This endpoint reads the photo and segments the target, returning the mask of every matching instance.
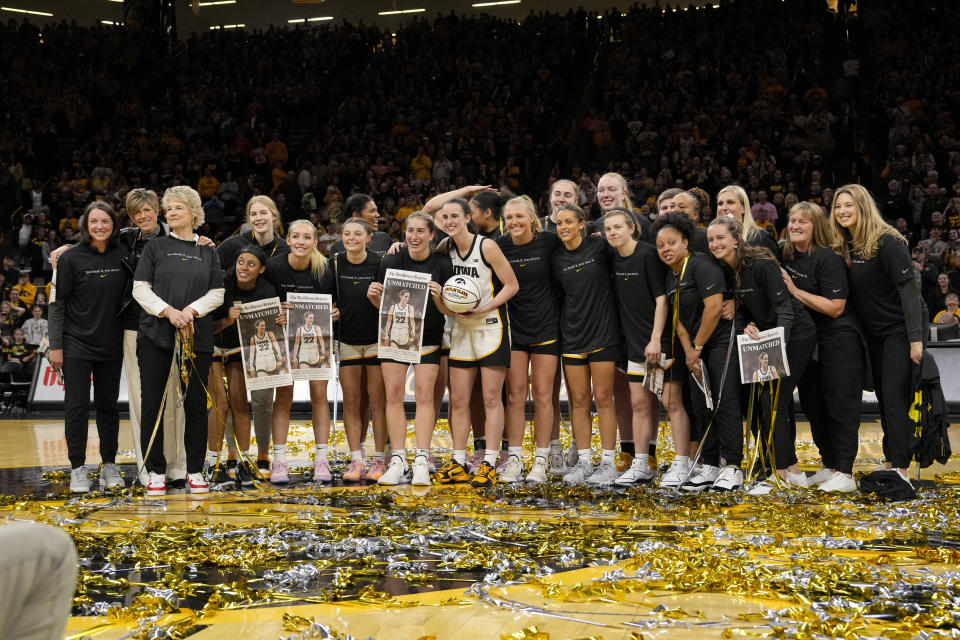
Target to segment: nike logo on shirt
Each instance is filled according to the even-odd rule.
[[[832,293],[836,293],[840,291],[840,289],[834,289],[833,288]]]
[[[706,287],[706,290],[709,290],[712,289],[715,285],[716,287],[716,283],[713,283]]]
[[[782,289],[781,289],[777,291],[775,295],[779,296],[780,295],[782,294],[784,290]]]
[[[912,267],[908,267],[901,271],[902,274],[906,274],[910,269]]]

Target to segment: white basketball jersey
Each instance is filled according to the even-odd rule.
[[[318,327],[315,325],[308,330],[304,327],[300,327],[300,345],[298,358],[301,362],[312,363],[316,363],[320,358],[318,339]]]
[[[391,331],[390,340],[400,345],[405,345],[409,342],[410,331],[411,306],[407,304],[402,307],[398,305],[393,305],[392,309],[393,321],[391,327]]]
[[[466,255],[461,257],[455,242],[450,241],[450,254],[454,275],[468,275],[478,286],[480,293],[480,300],[477,306],[483,306],[492,300],[502,287],[492,268],[483,258],[481,248],[483,236],[476,234],[470,248]],[[471,328],[484,326],[491,327],[502,327],[504,322],[499,308],[482,315],[469,317],[455,316],[455,323],[464,328]]]
[[[764,371],[761,369],[757,369],[754,374],[758,382],[763,382],[770,381],[774,380],[772,369],[768,367],[766,371]]]
[[[273,348],[272,342],[268,334],[265,334],[263,338],[255,335],[255,368],[259,370],[265,370],[269,371],[275,369],[277,364],[276,355]]]

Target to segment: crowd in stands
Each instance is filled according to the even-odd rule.
[[[5,362],[29,361],[23,351],[42,338],[51,250],[74,239],[82,207],[97,197],[115,205],[125,225],[124,197],[129,188],[191,185],[203,196],[207,222],[199,232],[219,243],[240,228],[245,201],[265,193],[276,201],[285,223],[306,217],[318,226],[323,248],[339,239],[337,219],[343,201],[353,193],[369,193],[380,208],[380,229],[399,239],[405,218],[434,194],[469,184],[488,184],[541,202],[551,179],[572,177],[589,209],[599,175],[612,170],[626,176],[637,210],[650,216],[658,194],[669,187],[702,187],[709,195],[734,182],[747,188],[757,223],[779,239],[789,206],[802,199],[830,207],[835,186],[858,181],[872,190],[885,215],[910,241],[932,322],[957,322],[956,297],[960,290],[960,57],[940,27],[960,20],[960,6],[947,0],[860,2],[858,17],[845,19],[826,12],[820,0],[783,3],[741,0],[697,10],[678,11],[636,7],[599,16],[581,11],[535,15],[518,21],[449,15],[414,21],[395,33],[363,23],[209,31],[172,46],[148,46],[124,28],[56,23],[42,28],[12,19],[0,25],[0,53],[7,66],[0,82],[0,222],[4,236],[0,318]],[[701,213],[705,224],[714,214],[709,205]]]

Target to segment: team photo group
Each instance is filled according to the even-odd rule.
[[[154,497],[181,479],[190,493],[266,480],[282,487],[292,479],[287,447],[294,384],[308,384],[314,440],[312,481],[419,485],[559,482],[598,487],[652,485],[684,491],[743,491],[760,494],[793,486],[848,493],[859,489],[854,474],[863,389],[875,390],[883,431],[884,464],[896,481],[909,486],[914,372],[926,357],[920,283],[905,238],[883,219],[871,194],[857,183],[837,188],[829,208],[803,200],[792,206],[780,241],[753,218],[747,192],[733,184],[712,195],[700,189],[663,191],[648,216],[633,206],[624,177],[608,172],[598,181],[590,219],[577,183],[562,178],[550,186],[541,209],[530,199],[475,185],[436,195],[404,220],[404,243],[393,243],[377,226],[377,202],[358,192],[345,199],[340,216],[340,239],[323,255],[316,224],[302,219],[281,227],[279,211],[269,196],[254,196],[246,205],[246,227],[218,245],[195,233],[205,219],[198,192],[176,185],[161,193],[135,188],[126,195],[126,209],[135,226],[121,229],[117,212],[102,200],[85,207],[77,244],[54,251],[48,359],[65,383],[65,431],[72,471],[71,492],[91,491],[85,467],[89,405],[96,409],[103,488],[127,486],[117,467],[119,386],[126,383],[139,482]],[[327,387],[335,386],[351,460],[343,472],[331,472],[331,409]],[[812,477],[800,470],[796,453],[796,415],[803,412],[823,465]],[[433,438],[445,395],[452,443],[451,458],[434,460]],[[674,458],[660,469],[656,456],[661,410],[668,419]],[[408,452],[407,377],[413,366],[415,450]],[[567,410],[574,442],[564,450],[560,438],[561,410]],[[523,442],[531,406],[535,450],[524,456]],[[705,224],[700,213],[713,206],[716,216]],[[256,457],[246,455],[256,436]]]

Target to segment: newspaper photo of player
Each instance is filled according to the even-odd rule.
[[[742,334],[737,337],[738,347],[738,353],[742,384],[748,384],[759,382],[768,382],[782,378],[790,374],[789,365],[786,355],[786,351],[783,327],[777,327],[759,333],[759,340],[754,340]]]
[[[378,356],[404,362],[419,363],[423,332],[423,319],[425,315],[429,288],[430,274],[391,269],[387,269],[384,280],[384,290],[381,302],[379,317],[379,333]]]
[[[333,378],[334,374],[332,352],[332,297],[328,294],[312,294],[290,293],[286,300],[294,306],[287,313],[287,337],[290,350],[291,373],[293,380],[328,380]]]
[[[240,337],[241,351],[247,389],[254,390],[290,385],[292,381],[289,364],[289,353],[284,328],[278,321],[281,311],[279,298],[276,297],[240,305],[240,316],[237,322]]]

